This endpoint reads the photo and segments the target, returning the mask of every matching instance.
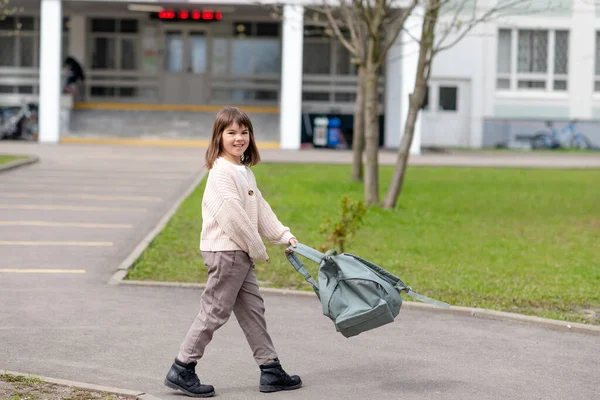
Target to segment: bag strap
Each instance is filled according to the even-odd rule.
[[[290,253],[286,252],[286,256],[288,260],[296,270],[299,273],[304,276],[305,280],[311,284],[316,294],[319,295],[319,290],[318,285],[314,278],[310,274],[306,268],[300,260],[295,253],[297,253],[319,264],[320,264],[325,256],[321,253],[316,250],[304,245],[297,243],[296,247],[291,246],[287,247],[294,252]]]
[[[411,286],[406,286],[403,282],[399,280],[399,282],[395,286],[396,290],[403,291],[411,297],[416,300],[430,304],[436,306],[440,308],[447,309],[449,308],[449,304],[428,297],[417,293],[413,292]]]
[[[377,274],[382,278],[386,280],[392,284],[399,291],[403,291],[416,300],[430,304],[441,308],[448,309],[449,305],[448,304],[428,297],[417,293],[413,292],[411,287],[406,285],[402,280],[384,269],[369,261],[354,255],[348,253],[344,253],[353,257],[359,261],[363,263],[369,267]]]

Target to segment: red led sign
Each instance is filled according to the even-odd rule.
[[[206,10],[164,10],[157,13],[153,13],[153,17],[160,20],[171,21],[183,21],[187,20],[204,21],[218,21],[222,20],[223,16],[222,12],[208,9]]]

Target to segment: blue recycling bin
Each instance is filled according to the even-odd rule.
[[[327,142],[327,146],[332,148],[336,148],[340,145],[341,135],[342,135],[341,128],[341,120],[338,118],[330,118],[329,121],[328,127]]]

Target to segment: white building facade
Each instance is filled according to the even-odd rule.
[[[576,130],[585,134],[597,147],[600,142],[600,3],[582,0],[524,0],[519,8],[503,11],[503,15],[478,26],[471,33],[449,50],[439,54],[434,62],[427,104],[422,113],[422,146],[490,147],[506,144],[521,135],[527,136],[540,132],[549,132],[548,124],[562,130],[570,121],[576,121]],[[464,11],[467,15],[473,10],[467,6]]]
[[[40,100],[40,142],[57,142],[62,135],[163,136],[207,137],[214,112],[223,105],[237,105],[247,109],[256,125],[258,140],[278,141],[282,148],[295,149],[313,140],[315,117],[341,118],[345,137],[351,139],[351,118],[356,90],[355,70],[347,50],[309,22],[314,16],[301,0],[284,5],[282,15],[274,16],[270,8],[247,0],[223,0],[213,3],[195,0],[160,1],[10,0],[21,9],[0,22],[0,105],[9,105],[25,98]],[[439,54],[434,63],[426,101],[411,152],[418,153],[420,147],[490,147],[507,140],[522,130],[537,130],[547,121],[566,122],[573,120],[591,132],[600,118],[600,74],[599,57],[600,7],[582,0],[530,0],[534,13],[519,12],[482,24],[451,49]],[[413,86],[418,47],[404,33],[389,55],[380,88],[381,112],[381,146],[394,149],[399,145],[407,109],[407,98]],[[61,63],[68,54],[83,65],[86,76],[81,98],[73,104],[69,97],[61,94]],[[419,35],[420,22],[418,13],[406,23],[413,37]],[[477,2],[473,0],[462,12],[472,12]],[[65,109],[70,110],[70,118],[60,121]]]

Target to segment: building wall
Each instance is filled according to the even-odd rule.
[[[469,79],[471,83],[471,103],[470,107],[471,129],[471,145],[476,148],[491,142],[484,137],[484,120],[504,121],[517,120],[545,121],[554,119],[558,122],[574,119],[589,121],[600,119],[600,66],[597,61],[600,57],[597,35],[600,30],[600,7],[591,2],[575,0],[524,0],[516,9],[508,10],[507,15],[480,25],[462,41],[450,50],[439,54],[434,63],[431,81],[449,78]],[[518,67],[519,30],[547,31],[547,78],[546,87],[542,89],[518,87],[518,82],[527,80],[525,74],[517,73]],[[501,74],[499,68],[499,29],[510,29],[513,36],[511,51],[514,58],[510,75]],[[552,74],[556,49],[553,42],[560,39],[556,31],[568,31],[568,71],[564,74]],[[497,83],[497,79],[505,77],[513,80],[511,88],[501,88]],[[554,81],[564,79],[567,87],[560,90]],[[467,3],[464,9],[465,13],[472,12],[473,8]]]

